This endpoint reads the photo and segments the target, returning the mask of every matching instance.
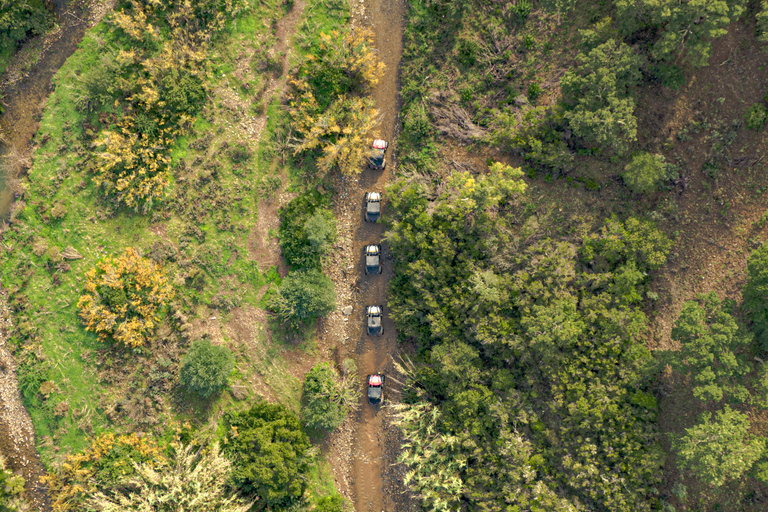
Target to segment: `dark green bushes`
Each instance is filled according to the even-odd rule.
[[[331,212],[327,209],[329,205],[328,199],[324,196],[315,191],[309,191],[297,197],[280,210],[280,224],[279,233],[280,243],[283,255],[291,267],[296,269],[307,268],[321,269],[321,256],[329,249],[335,236],[335,229]]]
[[[203,397],[207,397],[219,391],[226,386],[229,375],[234,365],[234,358],[230,350],[224,346],[214,345],[207,339],[195,340],[188,352],[181,361],[180,372],[180,382],[189,390]]]
[[[29,36],[41,34],[51,26],[54,20],[51,4],[43,0],[0,0],[0,53],[14,50],[17,44]]]
[[[302,430],[298,418],[283,406],[259,402],[249,410],[238,413],[226,413],[224,419],[224,453],[232,462],[233,470],[231,480],[232,485],[246,496],[258,496],[256,510],[272,510],[289,505],[302,497],[306,487],[305,475],[309,468],[310,457],[308,453],[310,446],[309,440]]]

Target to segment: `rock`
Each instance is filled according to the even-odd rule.
[[[346,316],[348,316],[352,313],[353,309],[353,307],[351,306],[347,306],[342,309],[342,314]]]

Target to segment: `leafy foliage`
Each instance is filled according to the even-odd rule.
[[[159,315],[164,307],[173,296],[173,291],[162,269],[152,261],[142,257],[134,249],[129,246],[120,257],[107,257],[85,274],[85,292],[78,301],[78,308],[86,329],[97,333],[102,340],[112,339],[130,347],[144,346],[159,321]]]
[[[460,504],[476,510],[609,510],[624,511],[653,510],[662,459],[654,426],[656,402],[647,389],[641,369],[649,355],[643,346],[644,315],[635,309],[648,271],[663,265],[671,243],[650,224],[633,219],[609,219],[599,232],[583,234],[581,244],[542,236],[536,217],[524,212],[525,189],[518,175],[498,175],[495,167],[487,177],[456,173],[432,191],[419,180],[401,180],[389,189],[394,219],[387,237],[396,256],[390,308],[400,335],[412,340],[421,356],[406,372],[409,384],[398,420],[406,437],[402,460],[411,468],[406,477],[428,510],[455,510]]]
[[[320,363],[312,368],[305,376],[304,383],[302,414],[304,424],[313,429],[331,431],[337,428],[344,420],[349,410],[356,406],[357,394],[349,382],[341,378],[329,363]]]
[[[713,422],[711,413],[704,413],[697,425],[686,430],[686,434],[674,444],[678,454],[678,464],[681,469],[688,469],[699,479],[711,486],[720,487],[730,480],[739,479],[760,457],[765,447],[766,440],[752,437],[748,433],[750,426],[748,416],[725,405],[723,410],[715,412]]]
[[[207,71],[207,45],[213,34],[222,29],[229,16],[236,14],[245,4],[240,0],[206,0],[192,4],[188,2],[148,2],[128,0],[111,16],[108,52],[114,55],[114,63],[87,73],[83,76],[84,98],[80,107],[87,110],[104,107],[111,101],[122,114],[113,126],[105,126],[95,137],[94,181],[117,204],[148,212],[157,201],[165,197],[169,186],[170,148],[177,138],[188,133],[194,117],[207,100],[203,80]]]
[[[682,373],[691,372],[693,381],[693,395],[703,402],[719,402],[725,398],[743,402],[748,398],[748,392],[744,384],[744,378],[751,368],[741,352],[752,344],[752,337],[740,330],[735,320],[728,311],[730,304],[722,302],[713,291],[708,294],[700,296],[697,301],[690,301],[686,303],[672,331],[672,338],[681,344],[681,350],[671,354],[671,362],[673,369]]]
[[[227,492],[226,484],[231,468],[231,463],[221,455],[217,444],[204,448],[190,444],[183,446],[174,442],[171,446],[172,454],[162,463],[133,463],[134,471],[133,476],[125,479],[117,492],[108,494],[98,491],[91,496],[88,503],[94,510],[101,512],[156,511],[179,512],[247,512],[254,504]]]
[[[21,476],[15,475],[6,467],[5,460],[0,454],[0,512],[31,512],[32,508],[23,498],[24,486],[25,481]]]
[[[40,35],[53,23],[53,13],[50,5],[43,0],[0,0],[0,52],[15,48],[16,44],[30,35]]]
[[[291,98],[289,111],[293,130],[297,133],[298,141],[294,153],[298,154],[316,152],[318,169],[324,174],[336,168],[347,174],[359,174],[367,148],[368,133],[376,126],[378,114],[373,101],[368,95],[384,70],[384,65],[372,48],[373,34],[369,29],[359,29],[349,30],[335,30],[328,34],[321,33],[319,42],[304,59],[295,78],[291,82],[294,88]]]
[[[630,90],[640,78],[640,60],[637,54],[624,43],[610,40],[585,53],[577,56],[578,68],[574,71],[567,71],[560,82],[564,100],[570,109],[566,114],[566,118],[575,134],[597,144],[602,147],[614,147],[621,152],[626,147],[627,143],[636,140],[637,124],[634,114],[635,102]]]
[[[308,471],[310,445],[297,417],[281,405],[258,402],[250,410],[238,413],[225,413],[224,424],[226,431],[224,442],[224,454],[232,461],[233,467],[231,482],[244,495],[257,497],[256,510],[287,505],[301,498],[307,485],[303,477]]]
[[[336,308],[336,296],[332,281],[320,271],[315,269],[293,271],[283,280],[277,294],[274,295],[270,303],[270,308],[277,316],[280,321],[296,325],[310,321],[320,316],[325,316]]]
[[[641,153],[634,156],[631,162],[626,166],[622,176],[624,181],[630,189],[637,193],[643,194],[655,191],[666,175],[666,169],[665,160],[662,155],[646,153]]]
[[[226,346],[212,345],[209,339],[201,339],[193,342],[192,346],[188,352],[181,361],[180,372],[180,382],[191,391],[205,397],[218,392],[226,386],[228,377],[234,365],[234,358],[231,352]]]
[[[51,493],[53,510],[59,512],[83,510],[83,506],[94,493],[101,492],[111,497],[112,493],[123,491],[120,483],[136,474],[138,465],[145,464],[160,466],[166,462],[164,451],[154,438],[134,434],[118,435],[111,433],[99,434],[87,449],[80,453],[67,456],[66,461],[44,478]]]
[[[757,103],[748,110],[746,114],[746,123],[748,128],[757,131],[762,131],[765,125],[768,114],[764,105],[760,103]]]
[[[764,350],[768,350],[768,246],[764,245],[753,251],[748,260],[747,269],[747,280],[743,291],[744,301],[753,325],[753,329],[759,342]]]
[[[327,199],[315,191],[310,191],[298,196],[280,210],[280,220],[279,235],[282,254],[292,268],[321,268],[321,255],[327,251],[335,236],[331,212],[326,209],[328,204]]]

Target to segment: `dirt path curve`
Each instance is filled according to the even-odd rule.
[[[402,49],[402,36],[406,6],[404,0],[367,0],[361,5],[365,8],[356,12],[355,24],[372,27],[375,34],[375,46],[387,67],[385,73],[374,92],[377,107],[383,116],[378,135],[390,142],[387,170],[381,171],[364,170],[354,186],[348,189],[350,202],[359,206],[353,231],[352,243],[360,276],[349,333],[361,384],[367,375],[378,371],[393,375],[392,359],[397,353],[396,328],[387,315],[388,283],[393,274],[391,257],[387,245],[383,243],[384,273],[377,276],[364,276],[363,248],[366,244],[383,242],[384,226],[382,223],[366,223],[363,219],[361,207],[365,191],[385,192],[385,187],[395,168],[395,137],[398,124],[399,90],[398,72]],[[356,512],[401,512],[403,508],[398,499],[401,484],[397,475],[392,475],[392,455],[398,452],[397,437],[392,435],[387,420],[387,408],[375,408],[369,405],[361,392],[360,406],[356,414],[353,442],[352,491]],[[364,330],[366,305],[384,305],[383,336],[369,338]],[[386,398],[392,399],[393,389],[390,378],[386,388]],[[387,216],[386,197],[382,215]]]

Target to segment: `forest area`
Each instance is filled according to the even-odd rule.
[[[408,356],[402,362],[409,384],[396,411],[406,439],[400,459],[411,468],[406,477],[427,510],[515,511],[764,510],[768,501],[768,453],[766,449],[766,323],[765,172],[766,52],[768,3],[739,1],[469,1],[413,0],[409,6],[401,71],[402,131],[398,139],[398,180],[389,193],[394,218],[387,235],[396,264],[390,307]]]
[[[385,108],[373,95],[384,73],[399,75],[398,130],[390,148],[383,213],[385,264],[394,266],[384,313],[396,326],[398,351],[381,414],[399,428],[396,458],[403,494],[424,512],[508,512],[763,511],[768,505],[768,189],[765,128],[768,118],[768,0],[408,0],[399,70],[385,67],[375,41],[400,34],[376,34],[345,0],[118,0],[110,14],[87,31],[77,50],[57,72],[29,153],[13,152],[2,163],[25,172],[8,183],[16,199],[0,228],[0,289],[12,316],[1,333],[15,360],[21,399],[30,415],[45,475],[45,511],[370,511],[346,489],[336,448],[365,404],[355,359],[342,356],[345,291],[360,283],[346,254],[348,228],[339,212],[362,171]],[[51,3],[0,0],[0,72],[21,44],[55,27]],[[0,512],[32,511],[30,483],[0,457]]]

